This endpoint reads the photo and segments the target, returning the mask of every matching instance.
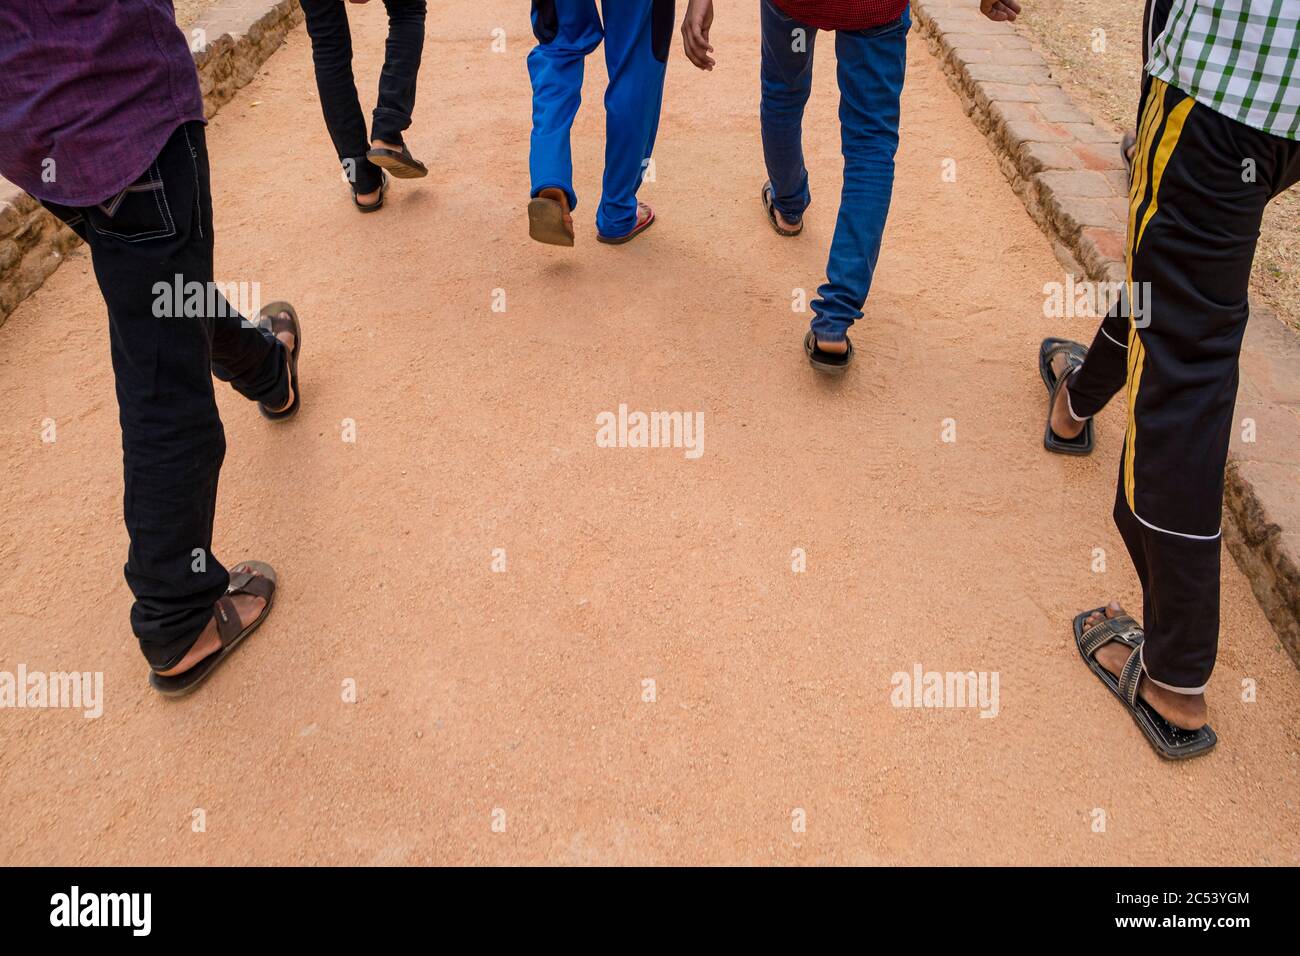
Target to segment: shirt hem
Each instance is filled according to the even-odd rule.
[[[133,171],[102,193],[75,195],[69,198],[54,196],[43,191],[32,189],[7,174],[7,178],[42,203],[47,202],[62,206],[75,207],[85,207],[94,206],[116,195],[136,181],[157,157],[176,130],[186,123],[196,121],[207,123],[206,118],[201,111],[197,114],[184,114],[177,117],[174,123],[160,127],[164,131],[158,137],[157,142],[150,142],[147,152],[148,158],[140,168]]]
[[[1171,65],[1157,66],[1148,72],[1151,76],[1190,96],[1198,103],[1220,115],[1259,132],[1293,142],[1300,141],[1300,134],[1293,134],[1272,129],[1248,118],[1226,109],[1226,104],[1217,103],[1211,98],[1202,93],[1188,89],[1181,84],[1176,70]]]

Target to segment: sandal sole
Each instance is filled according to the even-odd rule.
[[[568,247],[574,247],[574,235],[565,224],[563,206],[556,200],[543,197],[537,197],[530,200],[528,208],[529,234],[532,239],[540,243]]]

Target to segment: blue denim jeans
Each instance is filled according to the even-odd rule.
[[[827,280],[812,303],[814,317],[810,327],[821,341],[841,341],[854,321],[861,318],[878,257],[892,193],[900,111],[900,98],[906,66],[906,37],[911,18],[906,8],[899,21],[863,31],[836,31],[835,38],[844,177],[839,211],[827,268]],[[768,0],[762,0],[761,125],[765,161],[776,207],[787,221],[799,222],[811,200],[802,147],[802,116],[811,90],[814,48],[817,29],[790,18]]]

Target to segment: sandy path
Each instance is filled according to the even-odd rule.
[[[271,622],[192,700],[173,704],[152,694],[127,623],[119,441],[102,306],[82,252],[0,328],[3,537],[0,541],[0,669],[104,670],[108,704],[98,721],[65,711],[0,711],[0,863],[855,862],[1300,863],[1300,681],[1231,561],[1225,569],[1224,646],[1211,690],[1219,751],[1189,765],[1163,764],[1077,659],[1068,632],[1071,614],[1110,595],[1135,603],[1135,580],[1109,516],[1123,408],[1106,411],[1092,460],[1056,459],[1040,449],[1043,395],[1032,358],[1044,333],[1090,334],[1090,321],[1043,319],[1041,288],[1062,272],[920,43],[912,43],[895,205],[855,369],[839,386],[817,378],[803,359],[790,290],[820,283],[840,184],[833,55],[824,45],[806,135],[816,197],[803,241],[775,238],[759,210],[755,11],[730,10],[717,30],[719,70],[697,75],[674,46],[651,200],[662,219],[642,241],[609,249],[591,240],[602,148],[603,61],[592,58],[577,133],[580,247],[569,252],[530,245],[525,232],[528,29],[524,5],[496,0],[433,6],[414,144],[436,171],[423,185],[398,184],[383,215],[357,217],[338,179],[312,90],[308,41],[301,30],[211,126],[220,279],[260,281],[266,297],[291,297],[309,328],[304,413],[276,428],[226,389],[220,393],[229,442],[216,549],[229,560],[256,555],[277,563],[284,587]],[[618,408],[705,411],[705,453],[595,447],[595,415]],[[1000,673],[1000,714],[891,707],[890,675],[923,667]],[[377,77],[381,18],[369,8],[353,12],[365,88]],[[265,496],[279,486],[302,494],[297,509]],[[1242,678],[1258,681],[1258,702],[1239,702]],[[807,573],[791,573],[791,549],[807,549]],[[490,572],[493,548],[507,549],[508,571]],[[39,441],[44,418],[58,421],[57,443]],[[507,52],[489,50],[495,26],[507,29]],[[940,180],[944,157],[958,161],[957,183]],[[1109,571],[1090,571],[1094,547],[1106,549]],[[942,419],[956,419],[957,442],[940,442]],[[491,312],[493,289],[506,289],[508,312]],[[359,702],[342,702],[344,680],[357,681]],[[1107,811],[1106,833],[1092,832],[1094,807]],[[339,437],[347,418],[358,423],[355,445]],[[194,809],[206,811],[206,833],[191,832]],[[642,680],[656,681],[657,701],[642,702]],[[295,182],[292,159],[312,160]]]

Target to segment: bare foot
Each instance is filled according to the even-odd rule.
[[[1072,439],[1078,436],[1084,429],[1086,422],[1079,422],[1071,414],[1068,402],[1068,386],[1058,390],[1051,414],[1051,429],[1056,436],[1063,439]],[[1052,357],[1051,368],[1057,379],[1068,370],[1067,356],[1064,351],[1059,351]]]
[[[1140,680],[1138,693],[1141,698],[1163,717],[1175,726],[1187,730],[1198,730],[1207,723],[1207,707],[1204,694],[1189,695],[1172,692],[1154,683],[1144,675]],[[1098,649],[1094,658],[1111,674],[1118,677],[1132,652],[1129,648],[1118,642],[1113,641]],[[1112,601],[1105,610],[1104,618],[1113,618],[1124,613],[1118,603]],[[1102,612],[1095,612],[1085,620],[1085,629],[1104,619]]]
[[[372,206],[378,203],[382,193],[382,184],[381,187],[373,191],[366,193],[356,193],[355,197],[358,203],[364,206]]]
[[[161,676],[174,676],[188,671],[210,655],[220,650],[221,644],[214,615],[185,656],[171,669],[156,672]],[[230,596],[239,618],[241,629],[251,623],[260,614],[266,603],[265,599],[254,595],[241,594]],[[242,566],[234,571],[244,570]]]
[[[371,146],[372,149],[388,149],[399,153],[403,152],[405,147],[403,145],[391,143],[378,139],[373,139]]]
[[[292,332],[284,331],[277,334],[276,338],[285,346],[286,363],[290,363],[290,358],[294,345],[294,336]],[[270,410],[277,413],[287,410],[293,404],[295,396],[292,372],[290,367],[288,394],[288,398],[285,404],[280,408]],[[289,318],[288,313],[281,312],[279,317]]]
[[[836,341],[825,341],[817,339],[816,348],[823,352],[831,354],[846,354],[848,347],[847,339]]]

